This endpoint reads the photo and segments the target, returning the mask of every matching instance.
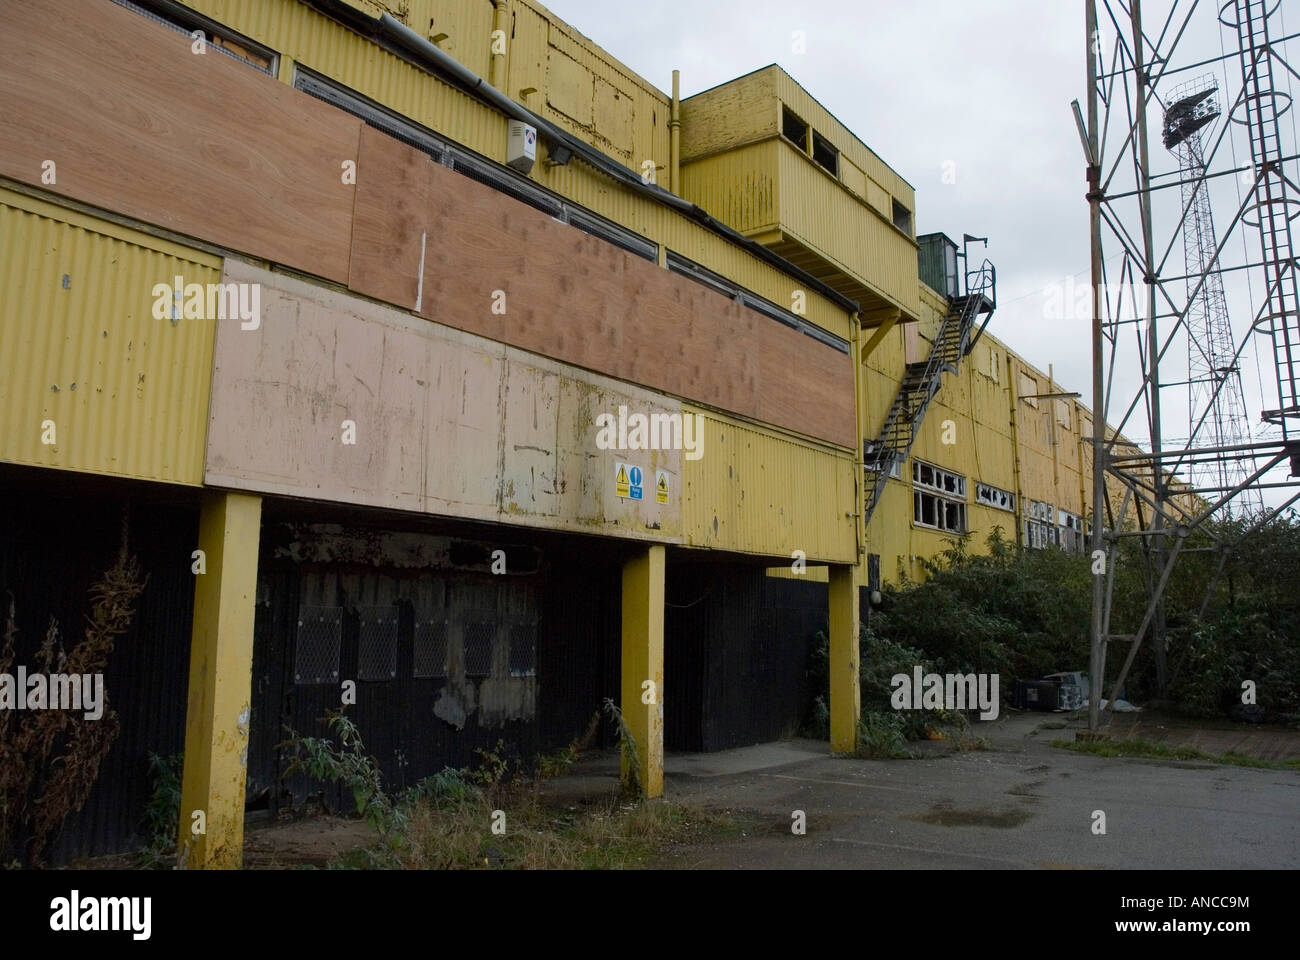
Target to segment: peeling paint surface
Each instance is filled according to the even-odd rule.
[[[345,294],[227,259],[225,281],[262,284],[262,320],[257,330],[244,330],[235,322],[218,324],[205,478],[210,485],[482,520],[679,543],[682,529],[680,494],[660,505],[651,488],[641,501],[617,498],[613,478],[618,460],[635,463],[652,479],[657,468],[681,477],[681,450],[598,450],[595,417],[623,406],[644,413],[682,414],[681,402]],[[343,421],[355,422],[355,443],[344,443]]]

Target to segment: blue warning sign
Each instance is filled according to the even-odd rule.
[[[632,466],[629,471],[630,491],[630,499],[639,500],[643,499],[642,476],[642,472],[640,468],[636,466]]]

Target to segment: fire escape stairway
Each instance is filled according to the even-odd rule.
[[[917,436],[928,406],[940,389],[944,371],[956,374],[960,360],[969,354],[991,318],[995,306],[994,273],[992,265],[985,261],[984,265],[967,278],[968,294],[952,298],[936,334],[931,351],[926,360],[907,365],[899,391],[874,442],[865,443],[864,464],[867,474],[864,525],[869,523],[894,465],[905,463]],[[977,329],[976,324],[981,314],[987,315]]]

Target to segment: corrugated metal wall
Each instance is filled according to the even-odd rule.
[[[667,576],[665,630],[665,746],[673,750],[716,751],[796,736],[817,692],[811,688],[808,673],[816,630],[825,629],[827,614],[826,584],[768,578],[761,568],[669,562]]]
[[[732,227],[747,234],[778,228],[780,220],[779,203],[781,199],[776,156],[782,144],[777,139],[769,139],[682,165],[683,194]]]
[[[0,468],[0,602],[14,601],[18,628],[16,663],[37,670],[35,656],[52,616],[57,618],[66,650],[81,639],[84,620],[91,610],[88,589],[114,561],[119,546],[123,507],[128,507],[130,547],[149,579],[128,632],[117,640],[105,674],[105,694],[120,723],[119,733],[101,766],[98,780],[82,810],[68,818],[48,854],[50,863],[63,863],[73,858],[136,848],[146,842],[145,806],[149,798],[148,754],[167,756],[183,751],[193,587],[189,556],[197,536],[197,504],[188,502],[189,492],[165,500],[156,490],[79,477],[52,478],[48,473]],[[7,862],[16,852],[0,850],[0,860]]]
[[[215,323],[203,320],[155,321],[153,286],[183,275],[186,284],[218,281],[220,259],[8,191],[0,192],[0,288],[9,292],[0,301],[0,354],[8,367],[0,381],[0,461],[192,484],[201,482]],[[54,444],[42,443],[47,419],[54,422]]]
[[[741,231],[756,231],[777,223],[785,233],[871,290],[889,298],[911,316],[918,314],[916,245],[893,225],[892,198],[915,214],[915,191],[780,68],[774,65],[689,98],[683,104],[683,193]],[[779,134],[783,104],[839,150],[839,175],[831,174]],[[788,247],[781,252],[796,256]]]
[[[811,159],[783,139],[777,155],[778,169],[774,176],[778,184],[781,226],[786,232],[836,265],[868,287],[887,296],[911,316],[919,312],[917,247],[889,223],[878,218],[864,206],[864,200],[854,196]],[[845,229],[845,224],[853,224],[853,229]]]
[[[851,564],[856,557],[856,536],[852,519],[855,497],[852,454],[834,452],[789,438],[774,436],[717,414],[690,407],[704,425],[704,456],[698,460],[684,460],[683,533],[688,544],[715,549],[789,557],[794,550],[803,550],[808,559]]]
[[[282,746],[287,726],[304,736],[326,736],[325,714],[342,706],[342,681],[356,681],[356,703],[345,708],[393,789],[407,787],[445,768],[478,765],[477,749],[492,750],[503,741],[502,755],[529,764],[540,750],[563,746],[580,737],[606,697],[619,697],[621,547],[587,539],[518,537],[538,552],[521,565],[521,546],[506,551],[522,572],[501,577],[429,564],[430,550],[411,552],[425,559],[396,564],[390,543],[418,543],[423,535],[414,532],[346,525],[332,527],[327,548],[313,561],[301,527],[272,520],[264,525],[257,611],[247,795],[250,806],[276,811],[320,794],[330,806],[350,811],[350,795],[287,770],[289,756]],[[338,676],[311,674],[304,665],[320,662],[319,638],[310,634],[310,619],[324,610],[339,618],[329,659]],[[384,641],[392,673],[374,672],[374,643],[366,625],[377,611],[391,611],[397,622]],[[448,562],[474,565],[498,543],[453,539]],[[531,668],[511,656],[517,628],[532,631],[534,656]],[[431,660],[423,650],[433,641],[438,652]],[[609,741],[602,714],[601,743]]]

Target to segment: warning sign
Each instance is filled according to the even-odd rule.
[[[642,473],[640,468],[636,466],[631,466],[628,472],[630,485],[629,490],[630,499],[637,500],[643,500]]]
[[[664,504],[668,503],[669,493],[669,483],[668,474],[662,470],[656,470],[656,489],[657,499],[659,503]]]
[[[620,498],[628,498],[630,494],[629,485],[629,472],[628,465],[622,462],[617,462],[616,467],[615,485],[616,491],[616,496]]]

